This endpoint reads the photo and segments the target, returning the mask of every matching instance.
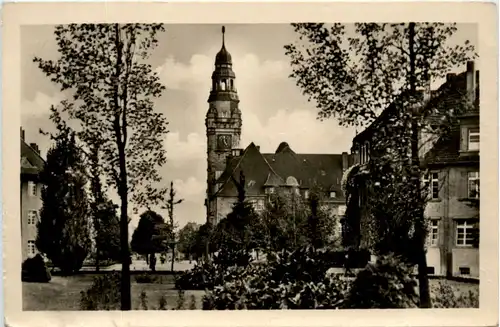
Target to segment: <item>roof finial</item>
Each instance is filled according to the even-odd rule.
[[[225,30],[225,26],[222,26],[222,45],[224,46],[225,41],[224,38]]]

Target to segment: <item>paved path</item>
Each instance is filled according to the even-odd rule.
[[[134,271],[149,271],[150,269],[148,265],[145,260],[133,260],[129,270]],[[185,271],[190,269],[194,267],[195,261],[190,262],[188,261],[180,261],[178,262],[174,262],[174,271]],[[156,266],[156,271],[171,271],[171,262],[165,262],[163,265],[158,259]],[[118,263],[107,267],[101,267],[100,271],[121,271],[121,264]],[[83,267],[80,271],[94,271],[96,267]]]

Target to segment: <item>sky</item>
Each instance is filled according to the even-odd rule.
[[[350,150],[351,142],[356,132],[353,128],[340,127],[334,118],[319,122],[314,102],[310,104],[290,76],[291,68],[283,46],[297,39],[291,26],[283,24],[247,24],[243,25],[226,25],[225,45],[232,57],[243,122],[241,146],[246,147],[251,141],[260,146],[262,152],[274,152],[281,141],[286,141],[296,153],[339,153]],[[222,46],[221,25],[166,25],[166,32],[159,35],[159,45],[154,51],[149,62],[159,74],[162,83],[167,87],[162,97],[155,102],[156,109],[164,113],[169,122],[168,133],[164,141],[168,162],[160,171],[166,185],[173,181],[179,196],[185,201],[176,207],[175,218],[180,227],[189,222],[204,223],[206,219],[204,203],[206,184],[206,140],[204,124],[215,56]],[[39,134],[39,129],[53,131],[53,125],[49,119],[49,108],[64,99],[57,86],[44,75],[33,62],[34,55],[46,59],[57,59],[58,55],[53,33],[54,26],[43,25],[39,26],[23,26],[21,30],[21,62],[22,66],[21,119],[28,143],[37,143],[44,157],[50,145],[48,137]],[[477,31],[474,25],[460,26],[453,41],[462,43],[467,39],[475,44]],[[133,215],[130,230],[134,229],[138,222],[138,216]]]

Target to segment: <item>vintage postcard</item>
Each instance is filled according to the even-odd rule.
[[[494,5],[483,3],[440,2],[342,3],[247,3],[83,3],[5,4],[3,12],[3,195],[5,312],[7,326],[85,325],[126,326],[492,326],[498,324],[498,31]]]

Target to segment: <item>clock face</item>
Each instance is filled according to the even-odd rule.
[[[231,149],[231,135],[219,135],[218,140],[218,148],[221,149]]]

